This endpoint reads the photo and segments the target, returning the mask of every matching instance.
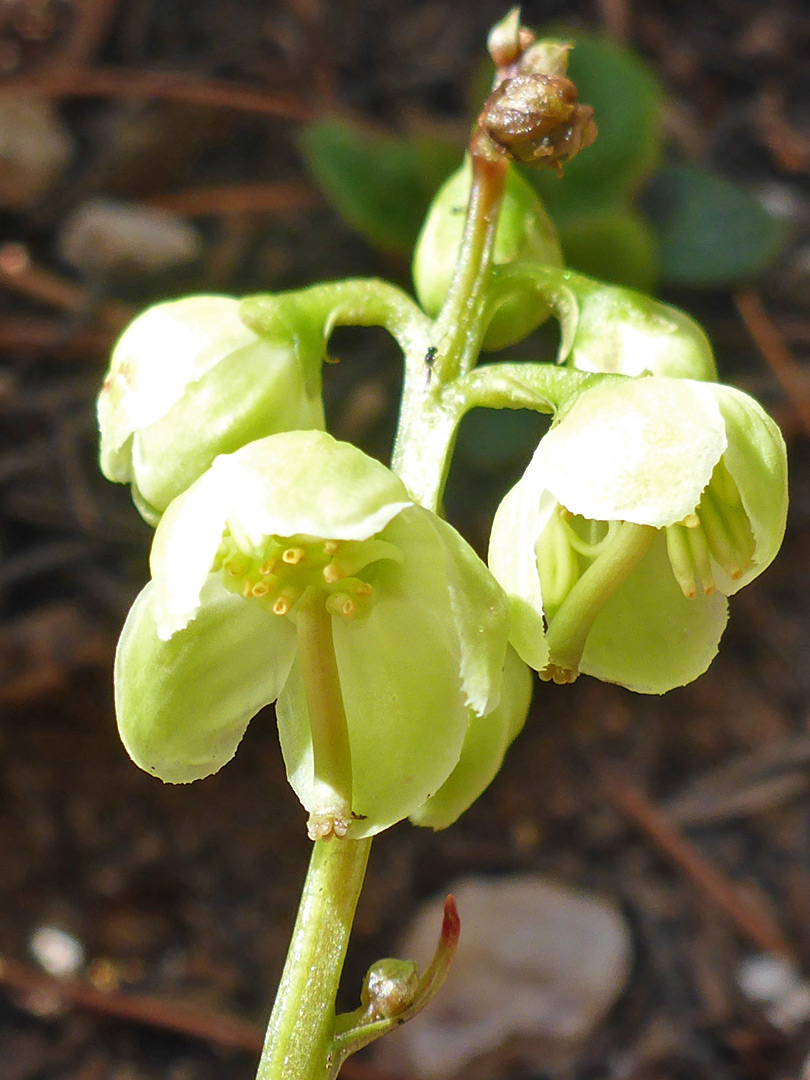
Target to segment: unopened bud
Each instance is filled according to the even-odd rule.
[[[497,67],[502,68],[514,63],[534,40],[534,35],[532,31],[520,25],[520,7],[515,7],[498,23],[493,27],[488,36],[487,45],[489,53]]]
[[[562,165],[595,141],[597,131],[592,107],[577,104],[578,92],[574,83],[561,75],[527,74],[504,80],[488,99],[478,121],[480,128],[507,157],[525,164],[551,167],[562,173]]]

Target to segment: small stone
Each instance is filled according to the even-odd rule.
[[[67,976],[75,974],[83,965],[85,958],[84,946],[77,938],[65,931],[52,926],[44,926],[38,928],[32,935],[29,942],[29,948],[32,955],[41,968],[49,974],[56,976]]]
[[[58,113],[49,102],[35,97],[15,96],[0,98],[0,204],[3,208],[19,210],[29,208],[52,187],[74,152],[74,143]]]
[[[456,898],[461,918],[461,940],[445,985],[423,1013],[380,1041],[377,1059],[382,1068],[426,1080],[456,1075],[466,1064],[517,1037],[549,1040],[556,1045],[570,1047],[581,1041],[596,1027],[620,995],[632,967],[631,935],[618,909],[607,900],[568,888],[541,876],[527,875],[501,879],[465,879],[447,887]],[[401,956],[418,960],[422,972],[429,959],[441,921],[442,901],[435,899],[420,909],[398,951]]]
[[[193,261],[202,251],[202,238],[196,229],[180,217],[158,209],[107,198],[92,198],[81,204],[64,221],[57,237],[57,251],[64,262],[89,275],[133,276],[156,273]]]

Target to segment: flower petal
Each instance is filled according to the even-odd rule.
[[[186,783],[214,773],[233,756],[250,719],[277,696],[287,677],[295,652],[295,628],[258,605],[227,592],[212,575],[203,590],[201,609],[191,626],[164,641],[157,635],[156,587],[150,582],[135,601],[123,629],[116,654],[115,673],[116,709],[121,739],[138,766],[170,783]]]
[[[660,534],[639,564],[601,609],[587,639],[580,666],[582,672],[640,693],[661,694],[690,682],[707,670],[717,652],[720,639],[727,621],[728,606],[726,598],[719,591],[708,597],[685,598],[673,576],[667,553],[665,536]]]
[[[490,784],[501,767],[506,750],[525,722],[532,694],[532,680],[530,671],[511,647],[506,654],[500,701],[497,707],[486,716],[477,715],[470,709],[466,735],[459,760],[453,771],[441,787],[410,815],[410,820],[417,825],[439,829],[449,826],[468,808]]]
[[[529,470],[507,494],[499,505],[493,522],[489,545],[488,562],[493,574],[508,595],[510,607],[510,643],[524,661],[537,672],[546,667],[549,655],[543,620],[543,601],[535,554],[535,545],[556,505],[556,501],[548,494],[534,488]]]
[[[98,402],[99,421],[102,434],[101,458],[103,471],[110,479],[129,482],[128,454],[119,459],[118,453],[134,432],[155,422],[181,397],[189,383],[199,379],[229,353],[256,342],[257,336],[239,318],[239,301],[230,296],[202,295],[157,304],[143,312],[127,327],[114,348],[109,371]]]
[[[460,644],[462,685],[468,705],[479,715],[486,715],[497,703],[509,632],[509,605],[504,592],[486,566],[470,546],[450,524],[421,508],[415,508],[423,515],[437,535],[444,558],[444,569],[447,577],[450,603]]]
[[[534,475],[535,490],[546,488],[571,512],[596,521],[622,520],[660,527],[680,521],[694,510],[727,444],[725,426],[711,384],[660,377],[636,378],[616,376],[584,391],[540,443],[526,474]]]
[[[253,442],[231,454],[218,457],[209,470],[167,508],[154,537],[151,561],[153,575],[160,588],[159,615],[160,632],[167,636],[187,625],[199,605],[199,595],[227,524],[259,549],[266,537],[304,535],[327,539],[364,540],[381,531],[402,510],[413,505],[402,482],[391,471],[350,444],[338,442],[324,432],[311,430],[282,433]]]
[[[715,575],[718,585],[726,595],[732,595],[760,574],[772,562],[780,547],[785,532],[788,498],[787,459],[784,440],[777,425],[755,400],[735,388],[719,385],[713,388],[728,432],[728,447],[724,456],[725,463],[736,484],[754,536],[755,546],[752,565],[739,579],[733,580],[716,566]]]

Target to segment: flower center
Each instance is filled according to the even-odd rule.
[[[667,551],[674,575],[684,595],[691,599],[701,593],[708,596],[716,590],[714,563],[735,581],[752,565],[755,548],[754,536],[736,484],[722,458],[718,463],[695,511],[681,522],[666,529]]]
[[[364,619],[370,612],[374,597],[372,564],[384,559],[402,562],[402,554],[395,545],[375,537],[361,541],[323,539],[302,535],[288,537],[272,536],[264,538],[258,549],[238,534],[238,530],[228,526],[211,570],[221,573],[226,589],[268,606],[276,615],[283,616],[291,612],[307,590],[316,590],[322,594],[325,607],[330,614],[346,620]]]

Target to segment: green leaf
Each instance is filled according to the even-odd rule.
[[[723,286],[751,279],[762,273],[778,254],[783,240],[783,232],[779,225],[756,200],[730,181],[694,165],[665,166],[656,174],[644,195],[644,207],[657,233],[662,278],[666,283],[708,286]]]
[[[372,132],[342,120],[322,120],[308,126],[303,132],[302,147],[309,168],[331,203],[348,224],[365,236],[372,244],[383,249],[408,254],[412,248],[435,190],[458,163],[461,148],[436,137],[397,136]]]
[[[662,89],[655,75],[635,54],[598,36],[576,33],[567,38],[576,44],[570,55],[568,74],[579,88],[579,102],[593,107],[599,132],[596,142],[565,167],[562,179],[547,171],[538,170],[532,173],[533,181],[552,211],[560,207],[598,208],[631,199],[655,168],[661,153],[661,115]]]
[[[642,216],[635,209],[617,206],[600,213],[580,215],[573,218],[562,216],[556,220],[567,266],[601,280],[649,292],[653,290],[658,276],[658,255],[655,235]]]

